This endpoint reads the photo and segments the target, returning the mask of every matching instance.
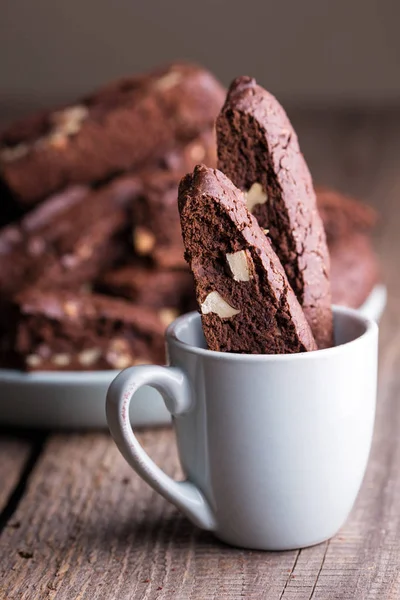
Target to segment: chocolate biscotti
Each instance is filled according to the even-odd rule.
[[[182,241],[177,200],[178,185],[182,175],[180,172],[150,170],[140,173],[140,179],[142,191],[135,199],[132,204],[132,221],[133,225],[132,238],[133,246],[136,256],[149,258],[155,266],[165,269],[174,268],[181,268],[186,266]]]
[[[159,309],[161,317],[165,319],[168,314],[176,316],[194,308],[194,288],[193,277],[189,270],[164,270],[151,268],[139,263],[133,263],[110,271],[100,278],[96,287],[103,293],[127,299],[138,305],[143,305]]]
[[[380,269],[377,257],[373,249],[371,241],[367,235],[360,233],[356,233],[351,236],[339,239],[330,247],[331,263],[332,301],[335,304],[347,306],[353,308],[359,308],[371,293],[375,285],[379,283],[380,279]]]
[[[247,210],[243,195],[223,173],[199,166],[182,180],[179,190],[179,207],[186,258],[194,275],[197,299],[202,316],[203,329],[208,346],[212,350],[243,353],[291,353],[313,350],[317,347],[309,326],[277,256],[253,215]]]
[[[352,236],[355,232],[368,233],[376,225],[378,218],[376,211],[371,207],[349,196],[329,188],[321,186],[316,186],[317,206],[325,228],[328,244],[334,243],[338,239]]]
[[[218,168],[222,171],[245,193],[248,210],[254,215],[268,236],[284,268],[289,281],[303,309],[319,348],[330,347],[333,342],[333,329],[329,275],[329,257],[324,230],[317,208],[311,176],[300,150],[297,137],[284,110],[274,97],[257,84],[255,80],[248,77],[240,77],[231,84],[226,101],[217,121]]]
[[[27,214],[18,224],[8,226],[0,230],[0,293],[2,297],[11,296],[27,285],[35,285],[39,287],[72,287],[76,289],[81,285],[89,282],[126,255],[128,247],[129,231],[129,210],[133,197],[138,193],[139,183],[135,177],[124,176],[96,191],[83,187],[76,186],[69,188],[62,193],[51,197]]]
[[[213,168],[217,167],[217,156],[215,127],[202,131],[198,136],[185,143],[181,143],[168,150],[158,162],[154,166],[154,168],[158,167],[169,172],[180,173],[182,176],[193,169],[197,164],[201,163]],[[147,170],[151,169],[153,165],[148,165]]]
[[[73,105],[60,110],[42,113],[14,124],[0,135],[0,179],[5,203],[9,204],[10,197],[22,208],[29,207],[45,197],[72,184],[98,182],[122,172],[134,169],[147,162],[155,162],[162,159],[168,149],[178,147],[192,140],[205,130],[212,129],[215,118],[223,103],[224,89],[208,71],[190,64],[174,64],[146,75],[120,80],[103,88]]]
[[[164,325],[154,310],[132,305],[127,301],[94,294],[80,294],[57,290],[44,291],[34,288],[25,290],[15,297],[12,303],[3,308],[0,318],[1,346],[0,356],[3,364],[28,371],[43,370],[80,370],[121,369],[131,365],[149,362],[164,363]]]
[[[156,267],[162,269],[181,269],[186,266],[182,241],[177,200],[178,188],[181,177],[200,162],[210,167],[215,167],[217,162],[215,131],[204,131],[191,142],[166,154],[160,168],[148,167],[141,170],[137,173],[141,188],[141,192],[136,197],[131,209],[133,228],[132,237],[133,247],[136,255],[151,260]]]
[[[379,217],[374,209],[358,200],[326,187],[317,186],[316,191],[318,208],[325,228],[330,255],[331,275],[332,303],[357,308],[363,304],[381,277],[378,258],[374,250],[370,235]]]

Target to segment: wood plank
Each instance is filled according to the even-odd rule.
[[[138,478],[125,463],[106,434],[60,435],[51,438],[30,480],[27,493],[14,516],[21,524],[19,529],[7,528],[0,540],[0,588],[7,599],[49,598],[82,600],[100,598],[124,600],[130,598],[198,598],[221,597],[226,591],[232,598],[241,589],[247,598],[258,598],[260,593],[279,597],[293,568],[297,552],[275,553],[248,552],[227,547],[215,541],[213,537],[195,528]],[[167,471],[175,477],[180,475],[172,430],[141,433],[142,443],[157,462],[167,466]]]
[[[20,529],[6,528],[0,540],[0,597],[22,600],[34,598],[64,600],[118,599],[123,600],[238,598],[272,600],[354,600],[395,599],[400,598],[400,513],[398,509],[400,502],[400,412],[397,399],[400,393],[400,285],[398,274],[400,215],[397,205],[400,194],[400,113],[360,115],[325,114],[321,113],[293,115],[302,145],[316,180],[361,196],[380,207],[382,222],[376,240],[390,292],[388,310],[381,327],[380,386],[375,436],[369,466],[360,496],[348,521],[340,533],[330,541],[315,547],[292,552],[274,553],[251,552],[227,547],[192,526],[129,469],[106,434],[52,435],[28,483],[26,492],[14,516],[21,524]],[[175,477],[180,475],[172,432],[168,429],[141,433],[142,443],[159,464]]]
[[[15,489],[19,481],[32,450],[33,443],[27,438],[2,433],[0,437],[0,516],[12,493]]]

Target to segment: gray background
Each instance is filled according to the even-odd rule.
[[[286,104],[307,106],[340,105],[396,105],[400,98],[400,2],[395,0],[281,0],[270,2],[263,0],[204,0],[197,2],[190,0],[104,0],[92,1],[70,0],[0,0],[0,118],[4,120],[39,107],[69,100],[111,78],[150,67],[161,62],[179,58],[194,59],[208,66],[227,84],[236,74],[253,74]]]

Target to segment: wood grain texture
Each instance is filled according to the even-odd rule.
[[[0,515],[16,486],[20,480],[20,478],[30,454],[32,448],[32,444],[28,439],[17,436],[3,434],[0,437]]]
[[[21,524],[18,529],[6,528],[0,541],[0,589],[7,599],[83,599],[105,598],[109,599],[182,598],[253,598],[255,589],[278,598],[283,591],[289,574],[293,568],[296,552],[269,554],[232,549],[217,542],[209,535],[195,528],[131,472],[106,434],[56,435],[49,441],[30,481],[27,493],[13,517]],[[159,464],[163,464],[170,475],[180,476],[172,430],[142,433],[141,439],[144,446]]]
[[[151,600],[155,599],[200,600],[238,599],[263,600],[394,600],[400,598],[400,342],[400,284],[398,274],[400,233],[400,112],[360,114],[292,114],[307,159],[316,180],[362,197],[379,208],[382,218],[375,240],[382,262],[384,276],[389,285],[389,304],[381,326],[379,398],[374,442],[368,469],[358,501],[342,531],[329,542],[298,551],[278,553],[251,552],[227,547],[192,526],[129,469],[106,434],[54,435],[49,439],[28,483],[26,491],[13,518],[20,522],[20,528],[6,527],[0,539],[0,597],[9,600],[45,599],[68,600]],[[169,429],[141,432],[140,438],[146,449],[171,476],[181,476],[172,433]]]

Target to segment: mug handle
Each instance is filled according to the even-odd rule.
[[[207,530],[215,530],[215,518],[209,505],[198,487],[188,480],[180,482],[174,480],[158,467],[141,446],[133,432],[129,416],[129,407],[136,391],[144,385],[148,385],[156,389],[162,396],[169,412],[174,416],[180,416],[190,411],[193,405],[193,397],[187,377],[182,370],[176,367],[167,367],[152,365],[144,365],[127,368],[118,375],[111,384],[107,392],[106,409],[108,425],[112,436],[121,453],[133,469],[155,490],[179,509],[196,525]]]

